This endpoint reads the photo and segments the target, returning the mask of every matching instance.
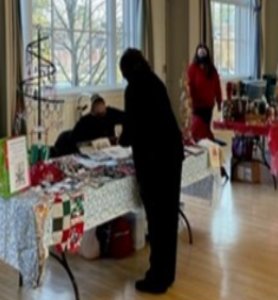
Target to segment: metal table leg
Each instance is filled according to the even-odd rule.
[[[189,242],[192,246],[193,242],[193,236],[191,227],[190,223],[187,218],[186,215],[180,207],[179,209],[179,213],[182,218],[184,221],[187,227],[189,236]]]
[[[265,143],[266,145],[265,137],[263,137],[259,147],[261,151],[263,163],[267,168],[270,172],[271,174],[271,168],[267,159],[266,156]],[[277,189],[277,180],[276,175],[275,177],[272,173],[271,175],[273,180],[274,188],[276,191]]]
[[[75,278],[70,268],[67,260],[66,255],[64,252],[59,256],[58,254],[51,252],[50,251],[50,256],[57,260],[64,268],[66,271],[69,277],[72,284],[74,290],[75,298],[76,300],[80,300],[80,298],[78,286],[76,282]]]
[[[23,286],[23,279],[21,273],[19,273],[19,287],[22,288]]]

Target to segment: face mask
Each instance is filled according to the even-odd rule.
[[[198,56],[198,57],[197,61],[198,59],[198,63],[203,64],[207,63],[208,61],[208,56],[206,55],[204,56]]]

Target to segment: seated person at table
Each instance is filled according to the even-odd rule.
[[[83,142],[95,140],[99,138],[104,138],[115,139],[115,126],[123,123],[125,115],[123,111],[107,106],[103,98],[100,95],[96,94],[91,97],[92,104],[90,113],[84,116],[78,121],[73,130],[72,134],[72,138],[75,144]]]
[[[112,142],[116,140],[115,131],[115,125],[122,125],[124,121],[125,114],[123,111],[107,106],[103,98],[99,94],[94,94],[91,98],[91,111],[80,119],[72,130],[66,131],[62,133],[58,138],[51,152],[51,157],[56,157],[70,154],[78,152],[78,144],[83,142],[92,141],[101,138],[109,138]]]

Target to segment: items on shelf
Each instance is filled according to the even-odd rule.
[[[236,84],[229,82],[226,87],[227,99],[223,104],[222,112],[222,116],[224,121],[229,121],[244,122],[248,124],[264,124],[267,122],[273,122],[278,120],[278,101],[270,103],[265,99],[263,86],[260,82],[261,85],[257,84],[256,89],[251,88],[251,84],[249,88],[244,88],[244,84],[240,83]]]

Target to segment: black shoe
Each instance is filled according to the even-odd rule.
[[[225,184],[229,179],[229,176],[225,168],[226,167],[221,166],[220,170],[221,176],[221,178],[225,178],[224,179]]]
[[[169,286],[160,284],[156,282],[145,279],[144,280],[140,280],[136,282],[135,286],[136,290],[141,292],[153,294],[161,294],[166,293]]]

